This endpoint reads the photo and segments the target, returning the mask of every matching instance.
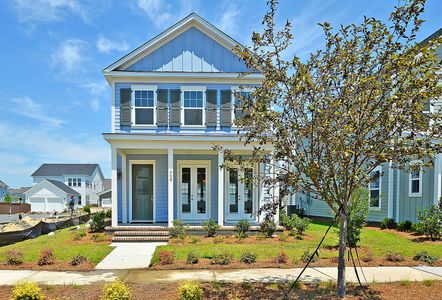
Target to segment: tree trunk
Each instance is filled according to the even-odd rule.
[[[345,257],[346,253],[347,235],[347,216],[344,209],[340,215],[340,229],[339,246],[338,269],[338,295],[337,293],[338,298],[344,298],[346,294],[346,290],[345,267]]]

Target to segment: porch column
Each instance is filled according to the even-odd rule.
[[[122,172],[121,176],[122,186],[122,221],[123,223],[127,223],[127,210],[128,206],[127,189],[127,172],[126,155],[125,153],[121,153],[122,165]]]
[[[173,148],[168,148],[168,226],[172,228],[174,216],[174,202],[173,200],[174,195],[173,191],[174,185],[173,158]]]
[[[218,224],[223,227],[224,213],[224,166],[223,168],[219,167],[224,164],[224,153],[221,149],[218,153]]]
[[[436,206],[439,202],[442,195],[442,182],[441,184],[442,176],[442,154],[437,154],[435,158],[434,167],[434,203]]]
[[[113,228],[114,227],[118,225],[118,199],[117,182],[118,178],[117,177],[117,149],[116,149],[112,147],[111,150],[111,155],[112,177],[112,220],[111,224]]]
[[[388,218],[393,218],[393,187],[394,173],[393,164],[390,160],[388,170],[388,211],[387,209]]]
[[[279,201],[279,184],[274,184],[270,189],[271,197],[271,201],[273,201],[273,204]],[[271,178],[274,179],[276,178],[276,172],[278,171],[275,167],[275,161],[273,157],[273,153],[272,152],[272,157],[270,161],[269,170]],[[275,215],[273,217],[274,222],[278,225],[279,225],[279,206],[278,208]]]

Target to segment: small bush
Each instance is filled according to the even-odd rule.
[[[203,291],[201,287],[198,283],[189,281],[180,284],[178,288],[179,299],[182,300],[200,300],[202,299]]]
[[[244,219],[239,221],[237,221],[239,222],[235,225],[234,230],[235,233],[238,238],[245,238],[248,236],[247,232],[249,231],[251,226],[248,220]]]
[[[216,244],[222,243],[224,240],[224,236],[217,236],[213,239],[213,243]]]
[[[87,261],[86,257],[79,255],[77,255],[73,257],[70,263],[73,266],[77,266],[86,262]]]
[[[112,209],[107,209],[105,212],[105,217],[108,218],[112,218]]]
[[[281,233],[279,236],[279,241],[282,241],[283,242],[287,240],[288,239],[288,235],[284,233]]]
[[[438,205],[432,205],[428,208],[422,211],[418,211],[418,218],[419,222],[417,225],[417,232],[425,235],[432,240],[437,240],[441,238],[442,232],[442,201],[440,201]]]
[[[199,262],[199,258],[197,254],[193,251],[192,251],[187,254],[186,263],[189,264],[197,264]]]
[[[47,265],[51,265],[54,264],[55,260],[55,257],[52,249],[46,249],[41,252],[41,253],[37,263],[38,263],[39,266]]]
[[[412,222],[407,220],[408,221],[399,222],[397,225],[397,229],[398,231],[407,232],[411,231],[413,226]]]
[[[23,263],[23,252],[17,249],[9,249],[11,250],[7,250],[5,254],[6,259],[6,263],[9,265],[18,265]]]
[[[292,214],[290,217],[285,214],[281,217],[281,225],[283,225],[284,226],[286,230],[290,231],[290,235],[297,236],[302,236],[308,228],[310,221],[308,218],[302,218],[295,214]]]
[[[255,263],[257,259],[257,255],[254,253],[249,251],[245,251],[247,252],[242,253],[240,257],[240,260],[242,263],[249,264]]]
[[[312,255],[312,254],[309,250],[305,250],[302,255],[301,257],[301,261],[304,263],[307,263],[310,259]],[[313,263],[317,261],[318,261],[319,258],[318,253],[315,253],[311,261]]]
[[[437,280],[431,279],[425,279],[427,280],[423,280],[422,283],[425,286],[429,287],[434,285],[436,281]]]
[[[91,213],[91,209],[90,205],[85,205],[82,210],[83,210],[83,212],[90,214]]]
[[[99,233],[94,233],[93,235],[92,233],[91,239],[95,242],[101,242],[106,240],[106,238],[105,234]]]
[[[275,256],[274,262],[278,264],[287,264],[289,262],[289,258],[287,254],[283,251],[281,250],[276,257]]]
[[[163,250],[159,252],[159,262],[162,266],[163,265],[173,264],[175,260],[175,254],[173,251],[169,251]]]
[[[211,262],[212,264],[221,265],[227,265],[231,263],[233,259],[233,255],[230,253],[223,251],[216,254],[212,257]]]
[[[274,221],[272,220],[266,220],[260,224],[260,230],[267,238],[271,238],[275,232],[276,230],[276,225]]]
[[[385,257],[386,260],[392,262],[401,262],[405,260],[404,256],[398,253],[388,253]]]
[[[194,244],[198,243],[201,239],[200,237],[196,236],[192,236],[190,237],[190,241],[193,245]]]
[[[350,200],[349,210],[347,220],[347,246],[355,248],[359,244],[360,240],[360,236],[362,232],[363,227],[365,226],[369,211],[369,205],[370,199],[369,194],[367,190],[362,188],[357,188],[351,197]],[[340,235],[340,230],[338,230],[338,235]]]
[[[170,236],[173,238],[185,239],[187,235],[187,229],[188,229],[181,220],[176,219],[176,220],[173,221],[173,226],[169,231]]]
[[[422,251],[417,253],[416,254],[413,258],[415,261],[419,261],[424,262],[431,265],[438,261],[438,258],[434,256],[433,256],[426,251]]]
[[[220,227],[221,226],[217,224],[214,219],[210,218],[209,220],[205,221],[202,222],[202,226],[205,231],[207,231],[207,236],[210,237],[214,237],[219,229]]]
[[[390,218],[386,218],[381,221],[381,225],[380,228],[384,230],[385,229],[394,229],[398,226],[397,225],[394,219]]]
[[[83,230],[77,230],[73,232],[74,237],[72,238],[77,241],[82,239],[82,238],[86,236],[86,232]]]
[[[100,211],[92,215],[91,220],[90,227],[93,232],[100,232],[104,230],[105,226],[105,213],[104,211]]]
[[[104,300],[129,300],[132,298],[130,289],[125,283],[118,279],[114,281],[106,284],[105,283],[103,290],[103,295],[101,299]]]
[[[361,260],[364,262],[369,263],[367,262],[372,262],[374,260],[373,256],[374,255],[370,253],[366,253],[362,255]]]
[[[18,283],[14,288],[12,292],[12,299],[15,300],[37,300],[44,299],[41,288],[35,283],[27,282],[21,282],[23,283]]]

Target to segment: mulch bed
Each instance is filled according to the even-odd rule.
[[[18,265],[14,265],[0,264],[0,270],[24,270],[45,271],[77,271],[82,272],[94,270],[95,264],[88,262],[83,263],[77,266],[73,266],[68,262],[55,262],[54,264],[50,265],[39,266],[37,263],[25,263]]]
[[[202,283],[203,291],[203,299],[220,299],[224,300],[237,299],[281,299],[288,286],[287,284],[266,284],[256,283],[252,284],[248,283],[235,284],[231,283],[208,282]],[[436,299],[440,299],[440,290],[442,290],[442,281],[433,281],[426,284],[414,282],[409,282],[381,284],[372,284],[368,287],[364,289],[371,299],[399,299],[403,300],[412,299],[426,299],[431,300]],[[43,292],[46,297],[50,299],[101,299],[103,284],[93,284],[91,285],[75,286],[71,285],[57,286],[42,286]],[[132,293],[133,299],[149,300],[153,297],[158,300],[165,299],[178,299],[177,290],[178,283],[161,283],[133,284],[129,283]],[[288,299],[332,299],[336,298],[336,285],[326,283],[318,285],[301,284],[293,290]],[[347,288],[348,299],[366,299],[360,288],[350,283]],[[12,286],[0,286],[0,299],[11,299]]]

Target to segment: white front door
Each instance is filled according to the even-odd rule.
[[[253,182],[253,168],[245,168],[241,170],[237,168],[230,168],[226,173],[226,181],[225,185],[226,189],[225,194],[226,199],[225,203],[226,219],[228,221],[236,221],[244,219],[251,220],[255,220],[256,204],[257,195],[256,197],[257,188]]]
[[[209,163],[202,163],[198,161],[193,162],[183,163],[178,164],[179,175],[178,182],[178,200],[180,219],[184,221],[199,221],[208,219],[209,200],[209,180],[210,176]]]

